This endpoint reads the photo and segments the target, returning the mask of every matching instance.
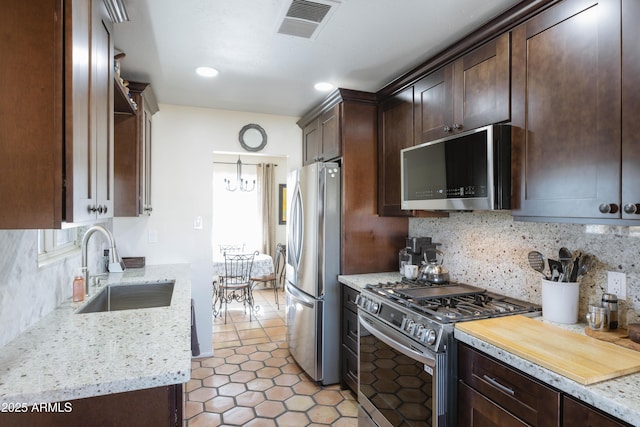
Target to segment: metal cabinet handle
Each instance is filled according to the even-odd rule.
[[[463,125],[461,124],[456,123],[453,125],[453,129],[456,130],[461,130],[463,129]]]
[[[483,379],[495,387],[499,389],[504,392],[513,396],[515,395],[515,391],[512,389],[504,385],[499,383],[496,379],[490,377],[485,374],[484,373],[483,378]]]
[[[445,125],[443,129],[445,133],[447,133],[451,132],[451,128],[450,127]]]
[[[618,212],[618,205],[616,204],[608,204],[604,203],[600,205],[599,206],[599,211],[604,214],[614,214]]]
[[[97,211],[98,209],[97,208],[94,204],[94,206],[91,206],[91,205],[87,207],[88,211],[92,213],[98,212]]]
[[[627,214],[640,214],[640,204],[630,203],[625,205],[624,206],[624,212]]]

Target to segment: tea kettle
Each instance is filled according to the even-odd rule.
[[[424,253],[424,260],[420,269],[420,280],[438,284],[441,283],[445,283],[449,282],[450,276],[446,268],[442,265],[444,258],[444,253],[436,248],[434,251],[437,257],[432,261],[427,260],[427,252]]]

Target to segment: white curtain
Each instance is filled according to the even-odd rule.
[[[259,206],[259,212],[262,223],[262,248],[261,252],[269,255],[274,256],[275,244],[276,207],[275,198],[275,184],[274,171],[275,165],[271,163],[262,163],[257,166],[257,183]]]

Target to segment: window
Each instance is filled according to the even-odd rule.
[[[71,228],[59,230],[38,230],[38,260],[40,266],[68,256],[75,254],[79,251],[80,247],[78,228]]]
[[[212,236],[214,255],[217,255],[219,245],[244,245],[244,252],[250,252],[261,249],[262,241],[261,221],[257,188],[249,192],[243,192],[238,189],[232,192],[227,190],[224,180],[229,179],[233,188],[235,186],[236,178],[236,164],[215,164],[213,179],[213,215]],[[250,188],[256,177],[256,165],[243,164],[242,171],[242,180],[249,180]]]

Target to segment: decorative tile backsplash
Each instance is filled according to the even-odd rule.
[[[445,253],[444,264],[451,274],[451,279],[482,287],[513,297],[541,304],[541,274],[529,267],[527,255],[530,250],[537,250],[549,258],[558,259],[558,251],[563,245],[572,251],[578,250],[593,255],[596,261],[591,271],[581,278],[579,316],[583,322],[590,300],[600,301],[602,293],[606,291],[607,271],[625,272],[627,276],[627,302],[619,304],[625,313],[621,313],[620,319],[623,324],[638,321],[640,310],[640,227],[539,223],[513,221],[510,212],[452,212],[449,218],[410,218],[409,223],[409,235],[413,237],[427,236],[441,244],[440,249]]]
[[[71,297],[73,276],[75,269],[81,266],[81,258],[79,252],[62,260],[40,267],[38,263],[37,244],[37,230],[9,230],[0,232],[0,326],[0,348],[54,309],[62,302]],[[101,265],[102,242],[97,237],[89,243],[89,253],[90,271],[98,273],[104,271]],[[81,228],[80,237],[86,228]]]

